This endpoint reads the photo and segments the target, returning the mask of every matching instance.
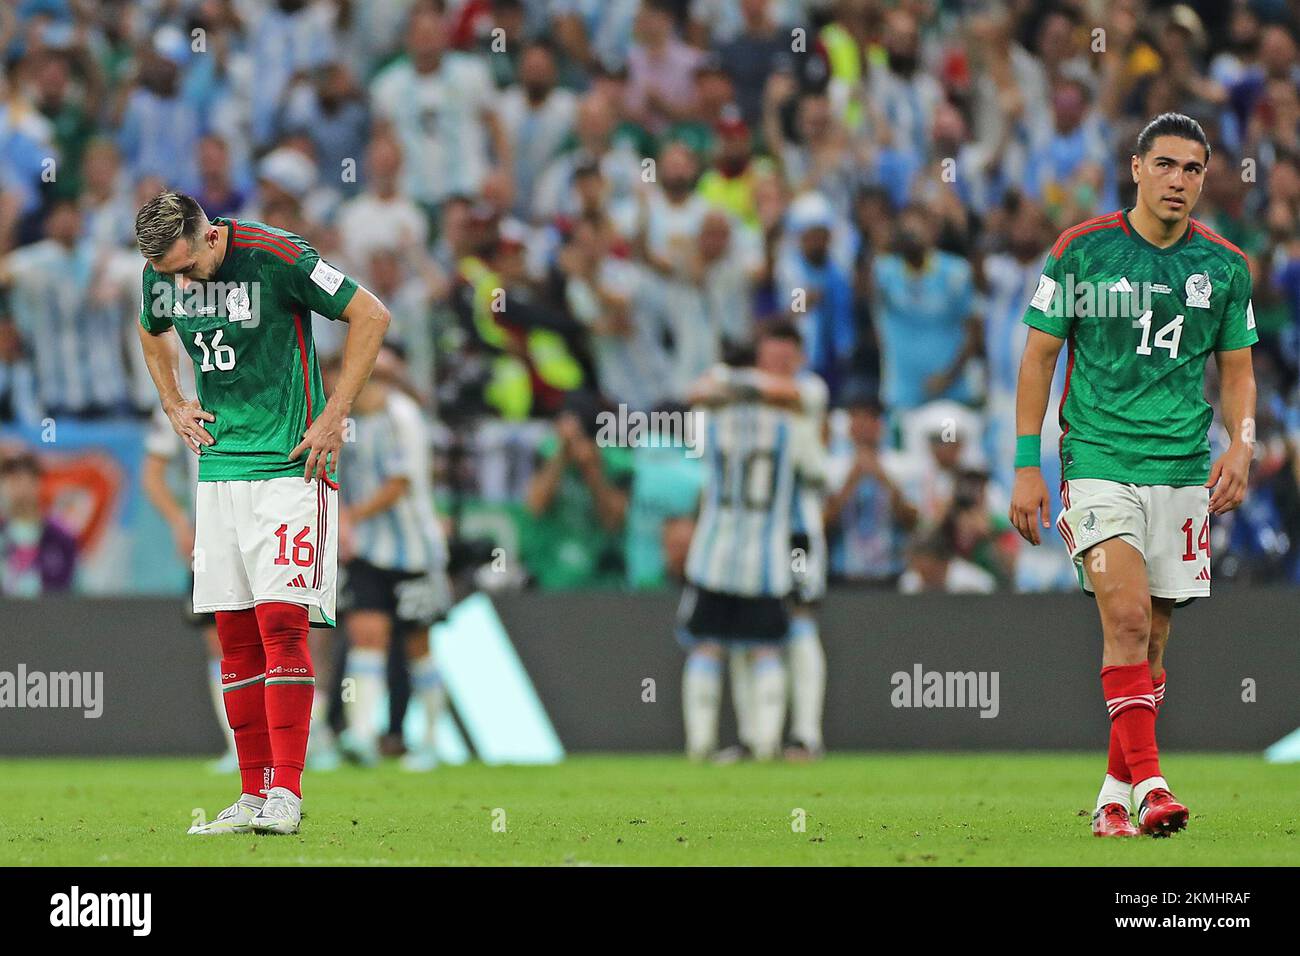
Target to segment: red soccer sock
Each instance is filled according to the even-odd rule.
[[[1132,783],[1116,724],[1112,722],[1110,730],[1108,756],[1107,773],[1112,777],[1124,783]]]
[[[266,662],[257,620],[253,609],[239,611],[216,611],[217,634],[222,648],[221,661],[223,700],[228,720],[233,732],[240,768],[242,792],[256,796],[271,786],[272,752],[265,707],[263,681],[265,676]]]
[[[1108,774],[1118,780],[1125,783],[1132,783],[1117,727],[1112,721],[1109,741],[1108,758]],[[1153,679],[1153,693],[1157,715],[1161,707],[1164,695],[1166,675],[1164,669],[1158,677]]]
[[[1118,735],[1123,757],[1131,782],[1136,783],[1160,774],[1155,732],[1156,705],[1149,664],[1143,662],[1138,664],[1102,667],[1101,674],[1103,689],[1114,733]]]
[[[301,798],[301,781],[309,732],[314,686],[314,674],[307,646],[309,624],[307,609],[301,605],[282,602],[268,602],[256,606],[256,615],[266,659],[265,705],[271,748],[274,755],[273,786],[285,787]]]

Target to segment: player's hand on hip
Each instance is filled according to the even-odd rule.
[[[1041,543],[1038,521],[1041,517],[1041,527],[1050,528],[1050,499],[1040,469],[1031,467],[1016,469],[1009,515],[1009,519],[1023,538],[1034,546]]]
[[[195,454],[200,454],[200,446],[212,446],[216,440],[206,429],[202,422],[215,422],[215,415],[205,410],[196,399],[184,399],[165,407],[165,411],[175,431]]]
[[[306,449],[307,455],[304,471],[304,481],[326,478],[330,470],[336,471],[343,442],[344,418],[327,410],[311,424],[304,434],[303,441],[298,444],[289,455],[289,460],[296,460]]]
[[[1206,483],[1206,487],[1213,488],[1208,507],[1210,514],[1219,515],[1235,509],[1243,502],[1247,490],[1249,469],[1252,454],[1250,446],[1233,444],[1213,465],[1210,476]]]

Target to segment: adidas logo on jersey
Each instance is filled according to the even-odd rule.
[[[1211,579],[1210,569],[1207,565],[1196,576],[1195,580],[1202,581],[1210,581]]]
[[[289,582],[289,587],[306,588],[307,586],[303,575],[300,574]]]

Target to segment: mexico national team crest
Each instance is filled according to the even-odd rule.
[[[251,304],[248,294],[242,286],[237,286],[228,292],[226,299],[226,306],[228,321],[233,322],[248,322],[251,318]]]
[[[1100,538],[1101,534],[1100,522],[1094,511],[1089,510],[1088,515],[1079,523],[1079,540],[1081,544],[1090,542]]]
[[[1212,288],[1210,279],[1207,273],[1189,275],[1185,286],[1187,307],[1210,308],[1210,297]]]

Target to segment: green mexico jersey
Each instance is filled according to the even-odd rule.
[[[1193,218],[1179,241],[1164,250],[1145,241],[1132,226],[1126,210],[1084,222],[1062,233],[1052,249],[1023,322],[1068,342],[1068,365],[1060,408],[1062,477],[1098,478],[1133,484],[1181,486],[1204,484],[1210,472],[1209,428],[1214,412],[1205,398],[1204,373],[1209,353],[1250,347],[1258,340],[1251,301],[1251,280],[1246,258],[1240,250]]]
[[[141,326],[158,335],[173,327],[194,365],[198,400],[216,419],[206,427],[216,442],[200,451],[199,481],[260,480],[303,474],[305,453],[293,462],[288,457],[326,401],[313,341],[311,312],[337,320],[357,290],[357,283],[329,265],[303,238],[256,222],[214,218],[212,223],[230,227],[227,252],[213,280],[179,286],[175,276],[160,276],[149,264],[144,267]]]

